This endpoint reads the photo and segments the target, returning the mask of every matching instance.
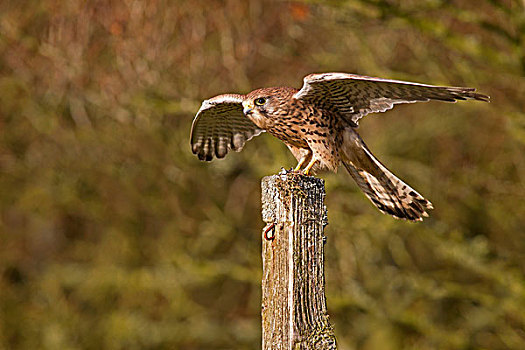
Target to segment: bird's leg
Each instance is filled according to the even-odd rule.
[[[304,175],[309,175],[309,172],[313,166],[314,166],[317,161],[313,156],[309,163],[303,171]]]
[[[294,169],[293,171],[295,172],[299,171],[306,161],[309,155],[310,154],[305,154],[307,155],[302,156],[297,165]]]
[[[305,149],[300,150],[294,149],[297,152],[293,152],[297,159],[298,157],[296,156],[300,155],[300,157],[299,161],[297,165],[293,171],[296,172],[300,171],[304,164],[311,159],[312,155],[312,151],[309,149],[305,150]]]

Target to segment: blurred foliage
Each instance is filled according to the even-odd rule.
[[[190,152],[188,136],[192,118],[203,99],[225,92],[247,92],[255,88],[282,84],[300,87],[302,77],[310,72],[341,71],[437,84],[472,86],[492,96],[492,103],[461,102],[455,105],[435,103],[400,106],[385,115],[367,117],[361,124],[361,134],[381,160],[435,204],[430,218],[421,224],[405,223],[380,214],[360,193],[347,174],[321,174],[326,179],[329,216],[326,271],[328,307],[341,349],[522,349],[525,340],[525,13],[523,0],[344,0],[293,2],[228,0],[112,1],[9,0],[0,2],[0,349],[254,349],[260,347],[260,229],[260,178],[296,163],[283,144],[266,134],[250,142],[243,152],[212,163],[201,163]]]

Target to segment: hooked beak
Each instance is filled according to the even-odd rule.
[[[243,112],[245,115],[249,115],[252,111],[254,107],[252,104],[246,103],[248,104],[243,104]]]

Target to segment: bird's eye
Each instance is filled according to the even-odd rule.
[[[258,98],[254,100],[254,104],[258,106],[261,106],[265,104],[266,102],[266,98],[260,97],[262,98]]]

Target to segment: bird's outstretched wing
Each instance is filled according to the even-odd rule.
[[[377,112],[383,112],[393,108],[395,104],[434,100],[453,102],[460,100],[472,99],[489,102],[489,96],[474,92],[474,88],[436,86],[357,75],[342,73],[323,73],[319,74],[311,74],[305,77],[303,86],[293,97],[297,99],[301,99],[328,108],[334,108],[352,125],[357,126],[359,119],[370,113]]]
[[[224,158],[230,148],[238,152],[240,152],[247,141],[265,131],[260,129],[243,114],[243,108],[242,103],[244,99],[244,95],[232,94],[225,94],[216,96],[203,102],[193,121],[192,126],[190,140],[192,151],[195,154],[202,160],[211,161],[213,157]]]

